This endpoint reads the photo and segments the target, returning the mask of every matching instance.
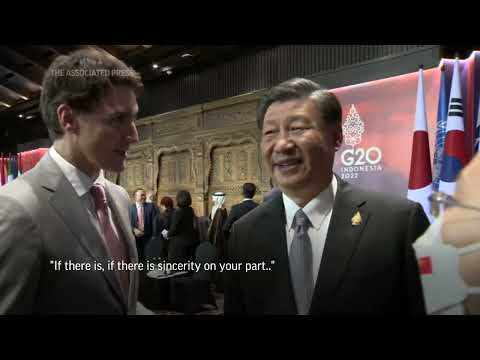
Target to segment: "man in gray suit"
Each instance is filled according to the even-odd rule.
[[[40,102],[41,112],[53,143],[49,151],[33,169],[0,189],[0,313],[7,314],[135,314],[137,310],[138,272],[133,268],[137,261],[135,242],[131,231],[128,211],[129,197],[124,189],[105,179],[103,170],[118,172],[123,170],[129,146],[139,140],[135,122],[138,111],[137,96],[143,86],[139,75],[119,60],[99,51],[81,50],[55,59],[45,74]]]

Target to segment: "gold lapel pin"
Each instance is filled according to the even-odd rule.
[[[352,226],[357,226],[361,224],[362,220],[362,219],[361,215],[359,211],[357,211],[354,216],[353,216],[351,220],[352,224]]]

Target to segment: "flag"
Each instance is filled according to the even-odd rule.
[[[18,175],[21,176],[19,175],[23,174],[22,165],[22,155],[23,154],[19,153],[17,155],[17,159]]]
[[[453,196],[455,189],[457,176],[466,163],[465,135],[464,126],[464,117],[460,78],[459,67],[459,62],[456,58],[454,65],[453,75],[450,94],[449,105],[449,109],[447,119],[447,126],[445,140],[445,145],[443,155],[443,159],[440,176],[439,190]]]
[[[407,196],[410,200],[415,201],[421,204],[426,214],[432,223],[432,218],[430,210],[430,205],[428,199],[432,192],[432,173],[431,168],[429,144],[425,103],[423,81],[423,69],[419,69],[419,74],[417,92],[417,98],[414,130],[409,180]]]
[[[4,163],[4,158],[2,157],[0,157],[0,185],[4,185],[5,183]]]
[[[437,114],[436,144],[435,148],[433,166],[433,189],[437,192],[439,185],[445,139],[446,126],[448,113],[448,103],[446,82],[446,78],[445,63],[441,68],[441,72],[440,87]]]
[[[15,156],[11,158],[12,174],[13,179],[17,178],[18,176],[18,169],[17,160],[16,156]]]
[[[474,145],[475,152],[480,152],[480,97],[479,95],[478,103],[478,107],[476,124],[475,131],[475,147]]]
[[[13,166],[11,157],[10,156],[7,160],[7,183],[11,181],[13,181]]]

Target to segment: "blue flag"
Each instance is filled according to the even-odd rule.
[[[438,191],[442,162],[444,146],[445,146],[445,139],[447,122],[448,110],[448,103],[446,83],[446,76],[445,71],[443,66],[441,72],[441,79],[440,86],[438,107],[437,114],[437,122],[436,137],[434,157],[433,164],[433,187],[434,191]]]
[[[16,158],[12,158],[11,160],[12,172],[13,179],[17,178],[18,176],[18,168]]]

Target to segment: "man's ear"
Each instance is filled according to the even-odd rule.
[[[57,116],[59,123],[63,130],[65,134],[70,133],[78,133],[79,128],[78,119],[72,108],[66,104],[62,104],[57,107]]]
[[[341,126],[337,126],[335,131],[334,134],[334,147],[335,151],[338,151],[342,145],[343,141],[343,135],[342,128]]]

